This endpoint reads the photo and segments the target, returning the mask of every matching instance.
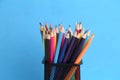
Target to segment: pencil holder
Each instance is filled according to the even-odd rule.
[[[73,80],[80,80],[80,65],[82,64],[82,60],[80,64],[73,64],[69,63],[65,64],[61,63],[61,64],[56,63],[58,64],[55,63],[51,64],[47,61],[43,61],[42,63],[44,64],[44,80],[64,80],[65,76],[68,74],[69,70],[73,67],[77,67],[77,69],[73,75],[74,76],[70,79]],[[52,68],[55,68],[55,73],[54,74],[52,73],[51,72]],[[53,78],[51,78],[51,73],[53,75]]]

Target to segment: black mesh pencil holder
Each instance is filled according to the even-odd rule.
[[[78,71],[77,69],[73,75],[71,80],[80,80],[80,65],[82,64],[82,60],[80,64],[72,64],[70,63],[66,64],[62,64],[64,63],[58,64],[59,63],[55,64],[56,63],[50,64],[49,62],[45,61],[41,62],[44,64],[44,80],[64,80],[64,79],[72,67],[77,67]],[[54,69],[54,73],[53,71]]]

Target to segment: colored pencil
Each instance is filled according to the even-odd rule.
[[[49,80],[49,76],[50,68],[49,69],[50,65],[46,64],[49,63],[49,59],[50,55],[49,56],[50,52],[50,35],[48,34],[46,34],[44,38],[45,40],[45,64],[44,68],[45,70],[45,74],[43,74],[47,76],[43,78],[46,80]]]
[[[60,46],[62,41],[62,37],[64,32],[64,29],[62,25],[61,24],[60,29],[58,40],[58,43],[56,49],[55,58],[54,59],[54,63],[57,63],[60,50]]]
[[[54,54],[55,56],[56,48],[56,30],[54,28],[53,32],[54,38]],[[54,57],[53,58],[54,60]]]
[[[50,40],[50,63],[52,64],[53,63],[54,55],[54,45],[55,47],[54,40],[54,35],[52,30],[50,36],[51,37]]]
[[[70,60],[70,63],[74,63],[74,62],[81,51],[83,47],[86,37],[86,35],[84,35],[80,40],[80,41],[77,48],[76,49]]]
[[[62,40],[60,48],[60,52],[61,52],[64,42],[65,36],[65,32],[62,36]],[[60,53],[60,55],[61,55],[61,54]]]
[[[76,80],[80,80],[80,66],[78,66],[75,73],[75,78]]]
[[[83,49],[80,53],[76,60],[75,60],[74,64],[79,64],[83,56],[89,47],[94,37],[94,34],[92,34],[92,35],[88,40]],[[70,79],[77,68],[78,67],[72,67],[67,75],[64,80],[70,80]]]
[[[76,34],[76,38],[73,45],[69,55],[67,59],[67,63],[72,63],[70,62],[71,58],[72,57],[73,57],[75,53],[74,53],[78,45],[80,36],[80,32],[77,36]]]
[[[65,51],[67,47],[69,40],[69,33],[67,33],[65,37],[65,41],[63,45],[62,50],[58,59],[58,63],[62,63],[62,61],[65,55]]]

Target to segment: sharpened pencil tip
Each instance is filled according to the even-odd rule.
[[[92,38],[94,38],[94,32],[91,37]]]
[[[88,30],[85,32],[86,36],[90,36],[90,30]]]
[[[82,24],[82,22],[78,23],[81,24]]]
[[[80,22],[79,25],[80,29],[82,29],[82,22]]]
[[[40,26],[42,26],[42,24],[43,23],[39,22]]]
[[[89,36],[91,31],[89,30],[88,29],[87,36]]]
[[[61,30],[59,31],[64,32],[64,28],[61,24],[60,29]]]

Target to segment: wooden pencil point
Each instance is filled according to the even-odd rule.
[[[79,28],[82,29],[82,23],[80,21]]]

